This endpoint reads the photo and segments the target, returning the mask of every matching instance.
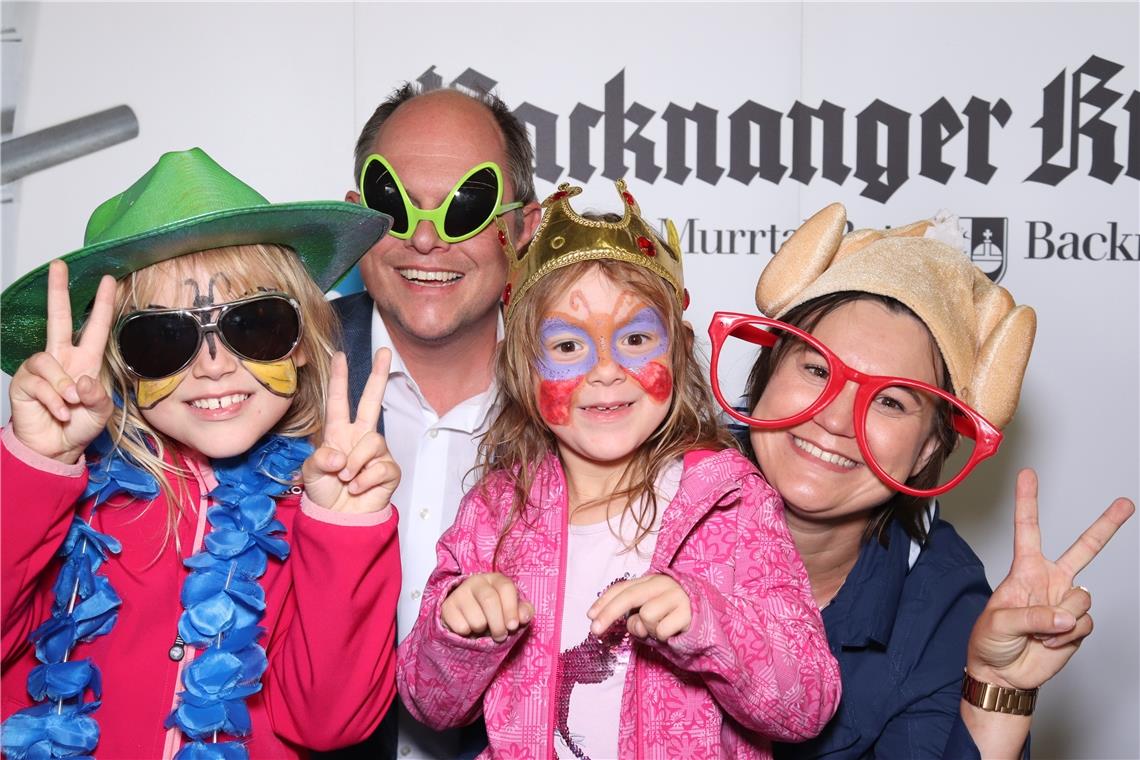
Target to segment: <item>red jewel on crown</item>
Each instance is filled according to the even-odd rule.
[[[509,305],[510,300],[512,291],[512,287],[509,282],[505,287],[502,296],[502,302],[504,307]]]
[[[652,257],[656,256],[656,247],[654,243],[645,236],[638,236],[637,240],[637,244],[644,255]]]
[[[690,295],[688,289],[684,287],[682,294],[682,304],[683,310],[686,310],[690,304]]]
[[[636,201],[630,192],[626,191],[622,191],[621,195],[625,201],[630,207],[636,205]]]
[[[555,192],[550,198],[551,202],[560,200],[568,196],[570,194],[566,191],[560,191]]]
[[[501,246],[505,248],[508,242],[506,234],[502,229],[498,229],[498,239]]]

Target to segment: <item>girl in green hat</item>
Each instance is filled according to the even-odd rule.
[[[22,279],[4,294],[4,367],[18,363],[11,385],[12,420],[1,436],[2,476],[3,752],[10,758],[70,757],[291,758],[361,740],[372,732],[394,694],[394,610],[400,582],[396,521],[390,498],[400,474],[376,428],[390,359],[379,354],[353,421],[349,411],[346,363],[336,347],[336,319],[322,292],[387,230],[388,217],[344,203],[270,204],[198,150],[168,154],[131,188],[102,205],[91,218],[85,248]],[[90,313],[74,341],[72,315],[91,302]],[[29,357],[29,334],[45,348]]]

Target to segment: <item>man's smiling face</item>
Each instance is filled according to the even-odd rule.
[[[432,223],[423,220],[406,241],[387,235],[370,250],[361,263],[362,276],[389,329],[414,342],[437,344],[461,335],[466,327],[497,319],[500,299],[506,280],[507,262],[494,224],[468,240],[450,244],[440,239]],[[491,160],[504,169],[503,203],[514,201],[514,190],[505,167],[507,160],[503,138],[489,109],[461,94],[442,90],[419,97],[400,106],[382,126],[371,149],[387,158],[415,205],[426,210],[438,207],[459,180],[474,166]]]

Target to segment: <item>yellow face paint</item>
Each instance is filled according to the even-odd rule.
[[[139,379],[136,388],[136,400],[140,409],[150,409],[171,394],[178,386],[187,374],[189,367],[173,375],[159,379]]]
[[[263,363],[242,359],[241,363],[267,390],[279,396],[290,397],[296,393],[298,382],[297,369],[292,355],[284,359],[274,362]]]
[[[241,363],[265,388],[276,395],[284,397],[292,397],[297,391],[298,380],[297,369],[291,356],[276,362],[262,363],[242,359]],[[185,377],[189,369],[189,368],[165,378],[157,379],[139,379],[136,386],[136,400],[140,409],[150,409],[167,397],[176,389]]]

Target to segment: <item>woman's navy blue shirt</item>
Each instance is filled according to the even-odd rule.
[[[976,758],[979,754],[960,718],[959,703],[969,633],[991,594],[981,561],[948,522],[941,521],[935,509],[928,537],[911,567],[911,541],[898,521],[890,521],[888,547],[874,539],[866,544],[835,599],[821,611],[832,653],[840,663],[843,691],[838,713],[817,738],[798,744],[776,744],[776,758]]]

